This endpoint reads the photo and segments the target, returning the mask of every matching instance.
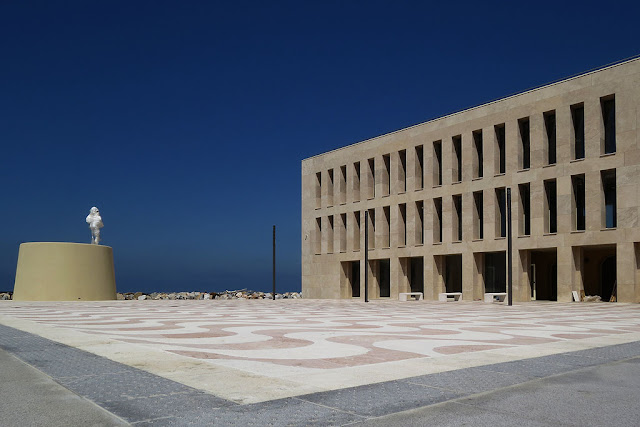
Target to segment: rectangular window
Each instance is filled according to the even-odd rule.
[[[615,109],[615,95],[610,95],[600,99],[602,114],[603,134],[604,138],[602,140],[602,153],[605,154],[616,153],[616,135],[615,116],[616,118]]]
[[[474,149],[474,156],[473,160],[474,164],[474,178],[479,178],[483,177],[483,139],[482,130],[478,130],[473,132]]]
[[[520,168],[524,170],[530,168],[530,122],[528,117],[518,119],[518,124],[520,140],[520,154],[519,158],[520,162]]]
[[[505,132],[505,123],[498,125],[494,126],[495,134],[495,139],[496,143],[495,148],[495,168],[496,174],[505,174],[506,170],[506,160],[505,143],[506,139]]]
[[[355,162],[353,165],[353,173],[352,196],[352,202],[356,202],[360,200],[360,162]]]
[[[360,251],[360,211],[354,211],[353,214],[353,225],[351,228],[352,230],[353,248],[354,251]]]
[[[333,202],[334,182],[334,173],[333,169],[329,169],[328,171],[327,190],[327,206],[333,206]]]
[[[507,230],[506,217],[506,191],[504,187],[495,189],[496,201],[496,237],[506,237]]]
[[[585,156],[585,135],[584,112],[584,105],[582,104],[571,105],[571,114],[573,127],[572,138],[574,159],[583,159]]]
[[[331,254],[334,250],[334,218],[332,215],[328,217],[327,242],[327,253]]]
[[[384,218],[384,223],[381,225],[384,227],[382,235],[382,248],[390,248],[390,206],[385,206],[382,210]]]
[[[398,180],[398,192],[406,192],[406,150],[399,151]]]
[[[423,201],[416,201],[415,204],[416,208],[415,225],[415,230],[416,236],[415,238],[416,244],[424,244],[424,205]]]
[[[614,169],[609,170],[601,171],[602,190],[604,203],[603,218],[603,224],[605,228],[617,228],[617,213],[616,190],[616,170]]]
[[[400,204],[399,207],[398,230],[398,246],[405,246],[407,241],[406,226],[406,204]]]
[[[420,190],[424,188],[424,170],[423,166],[424,162],[424,155],[423,146],[421,145],[415,147],[415,154],[416,158],[415,165],[415,189]]]
[[[314,252],[316,255],[321,254],[322,231],[322,218],[318,217],[317,219],[316,217],[315,233],[314,248]]]
[[[442,217],[443,213],[442,204],[442,198],[433,198],[434,207],[434,211],[433,220],[434,221],[433,228],[433,234],[434,232],[433,241],[435,243],[442,243],[442,236],[443,226]]]
[[[573,230],[579,230],[577,231],[585,230],[586,221],[585,198],[585,177],[584,173],[579,175],[575,175],[571,177],[572,183],[572,218]]]
[[[462,241],[462,195],[452,195],[453,209],[453,219],[452,223],[453,227],[453,241]]]
[[[315,205],[316,209],[321,208],[322,186],[322,172],[317,172],[315,178]]]
[[[462,181],[462,137],[460,135],[452,137],[452,152],[453,156],[452,173],[452,180],[454,183]]]
[[[484,219],[483,216],[483,191],[478,191],[473,193],[474,203],[474,239],[483,239],[484,235],[483,224]]]
[[[382,196],[386,196],[390,194],[390,180],[391,176],[390,171],[390,155],[383,155],[383,161],[384,169],[382,172]]]
[[[434,164],[433,168],[434,174],[434,185],[441,186],[442,184],[443,171],[442,168],[442,140],[438,141],[433,141],[433,154]]]
[[[557,233],[557,184],[555,179],[544,181],[545,198],[544,202],[545,208],[545,216],[544,220],[546,233]]]
[[[547,165],[555,164],[557,160],[556,157],[556,114],[555,109],[544,113],[543,115],[545,128],[546,140]]]
[[[365,225],[368,227],[368,238],[369,242],[368,249],[374,249],[375,247],[376,222],[375,209],[368,209],[368,215],[369,223]]]
[[[340,214],[339,233],[339,252],[344,253],[347,249],[347,213],[342,213],[344,214]]]
[[[370,198],[375,198],[375,189],[376,185],[375,184],[376,180],[375,171],[375,160],[375,158],[368,159],[368,169],[367,173],[368,177],[367,184],[367,198],[372,199]]]
[[[338,199],[338,204],[346,204],[346,193],[347,173],[347,169],[346,165],[340,167],[340,172],[338,186],[338,192],[339,190]]]
[[[530,183],[527,183],[518,185],[520,202],[520,216],[519,227],[520,235],[527,236],[531,234],[531,229],[530,231],[531,223],[530,198]]]

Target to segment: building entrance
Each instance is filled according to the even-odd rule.
[[[356,298],[360,297],[360,261],[346,261],[341,263],[342,268],[341,291],[341,298],[347,298],[352,297]]]
[[[582,247],[583,259],[583,283],[585,295],[593,296],[597,295],[601,297],[602,301],[610,301],[612,296],[617,296],[616,283],[617,270],[616,267],[616,249],[615,245],[603,245],[599,246],[588,246]]]
[[[444,276],[445,290],[447,292],[462,292],[462,257],[461,253],[456,255],[448,255],[444,256],[445,272]]]
[[[484,281],[485,293],[502,293],[506,292],[506,252],[489,252],[484,254]]]
[[[423,270],[424,272],[423,266],[424,264],[423,257],[413,257],[409,259],[409,278],[410,288],[411,292],[423,292],[424,287]]]
[[[529,280],[531,296],[531,300],[542,300],[557,301],[557,251],[554,247],[549,249],[530,251]]]

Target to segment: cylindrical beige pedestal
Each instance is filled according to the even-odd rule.
[[[73,243],[47,242],[33,242],[20,245],[13,296],[13,300],[32,301],[108,300],[116,300],[116,289],[112,247],[107,246]]]

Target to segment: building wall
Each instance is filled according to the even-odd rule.
[[[370,260],[390,259],[392,299],[409,290],[406,257],[424,257],[424,299],[435,299],[444,289],[444,255],[462,254],[463,300],[481,299],[484,292],[483,253],[506,251],[508,242],[501,235],[496,189],[511,188],[514,301],[530,300],[529,274],[530,250],[545,249],[557,251],[557,301],[571,301],[571,290],[582,290],[585,276],[583,248],[616,247],[618,301],[640,301],[639,269],[640,143],[638,124],[640,120],[640,60],[635,59],[457,113],[303,160],[302,165],[302,286],[305,298],[346,298],[351,294],[341,262],[360,260],[360,281],[363,288],[365,273],[369,275],[370,296],[376,296],[374,270],[364,265],[364,210],[374,213],[375,221],[370,223]],[[617,224],[615,228],[606,228],[601,171],[615,170]],[[615,153],[604,154],[605,133],[602,102],[612,96],[615,100]],[[577,230],[572,179],[576,175],[585,175],[585,230]],[[571,107],[580,104],[584,110],[584,159],[575,159],[575,135]],[[557,232],[550,232],[544,181],[556,182]],[[556,163],[549,164],[548,141],[544,116],[549,111],[555,111],[556,133]],[[522,204],[518,185],[528,183],[530,187],[530,233],[525,236]],[[530,130],[530,167],[525,169],[519,120],[528,117]],[[496,126],[505,126],[505,173],[500,174]],[[434,157],[434,141],[442,141],[442,185],[437,185],[438,175]],[[437,224],[434,217],[434,199],[440,199],[442,208],[442,242],[437,241]],[[482,135],[482,177],[477,176],[479,160],[474,145],[474,133]],[[479,235],[480,220],[474,203],[474,193],[482,194],[482,239]],[[461,197],[462,240],[458,240],[458,223],[454,196]],[[459,141],[462,169],[459,183],[456,141]],[[415,202],[423,203],[424,211],[421,225]],[[423,153],[422,169],[418,158],[420,145]]]

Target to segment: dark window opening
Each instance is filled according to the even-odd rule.
[[[475,173],[475,177],[479,178],[483,177],[483,140],[482,129],[477,131],[473,132],[473,136],[475,152],[475,160],[476,164]]]
[[[544,120],[546,133],[547,145],[547,164],[556,164],[556,115],[555,111],[550,111],[543,114]]]
[[[601,99],[601,105],[604,130],[604,154],[615,153],[616,151],[616,137],[615,114],[615,97],[612,95]]]
[[[584,115],[584,108],[583,104],[579,104],[571,107],[571,111],[573,127],[574,149],[574,159],[583,159],[585,156],[585,138]]]
[[[493,128],[495,129],[497,156],[497,170],[499,174],[504,174],[506,170],[506,163],[505,142],[506,138],[505,133],[505,125],[504,124],[500,125],[497,125]]]
[[[545,217],[546,231],[548,233],[557,233],[557,185],[556,180],[549,180],[544,182],[545,194],[546,219]]]
[[[435,223],[433,228],[434,234],[434,243],[441,243],[442,241],[443,224],[442,221],[442,198],[436,198],[432,201],[434,201],[434,208],[435,214],[433,218]]]
[[[315,190],[315,194],[316,208],[320,208],[321,206],[321,198],[322,184],[321,186],[322,181],[321,177],[322,175],[319,171],[316,175]]]
[[[417,240],[416,238],[418,244],[423,244],[424,242],[424,205],[422,201],[416,201],[416,209],[417,213],[416,218],[416,234]]]
[[[454,182],[462,182],[462,140],[461,136],[456,136],[452,138],[453,152],[455,165],[455,169],[453,171],[453,178]]]
[[[497,219],[496,227],[499,234],[497,235],[500,237],[506,237],[506,193],[505,188],[497,188],[495,191],[497,204],[496,221]]]
[[[424,188],[424,176],[423,161],[424,163],[423,154],[423,146],[421,145],[416,147],[415,146],[416,162],[416,189],[420,189]]]
[[[399,228],[400,226],[399,235],[399,245],[406,245],[407,240],[407,236],[406,232],[407,230],[406,223],[406,204],[399,204]]]
[[[391,180],[390,167],[390,155],[383,155],[384,174],[382,178],[384,180],[383,183],[383,196],[385,195],[389,195],[390,193],[390,184]]]
[[[369,181],[368,185],[369,185],[368,197],[370,198],[374,198],[375,196],[375,189],[376,185],[375,184],[376,180],[375,173],[375,158],[370,158],[372,159],[368,159],[369,173]]]
[[[442,165],[442,141],[436,141],[433,143],[434,155],[434,170],[436,173],[435,178],[436,185],[442,185],[442,178],[443,174]]]
[[[406,150],[402,150],[400,151],[399,152],[399,165],[400,169],[399,173],[400,187],[400,191],[406,192]]]
[[[454,211],[454,222],[453,220],[454,228],[454,239],[457,241],[462,241],[462,236],[463,232],[462,227],[462,195],[456,195],[452,196]]]
[[[611,170],[601,171],[601,175],[604,204],[604,224],[605,228],[617,228],[617,219],[616,186],[616,173],[615,168]]]
[[[585,203],[585,175],[585,174],[572,176],[573,202],[574,224],[575,230],[585,230],[586,221],[585,223],[586,216]]]
[[[474,224],[474,234],[476,239],[483,239],[484,236],[483,231],[483,192],[483,191],[473,192],[475,209]]]
[[[530,122],[528,116],[527,118],[518,119],[519,133],[520,133],[521,151],[521,169],[530,169]]]
[[[518,186],[519,190],[521,213],[521,224],[520,231],[522,235],[530,235],[531,232],[530,229],[531,218],[530,213],[530,183],[522,184]]]

